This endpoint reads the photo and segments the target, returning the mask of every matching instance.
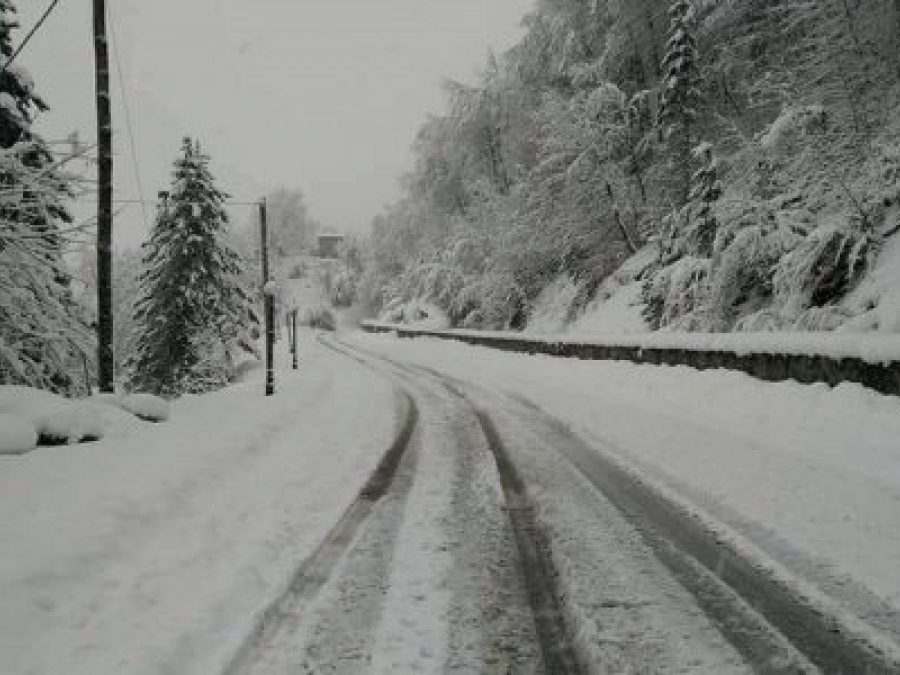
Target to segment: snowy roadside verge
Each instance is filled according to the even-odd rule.
[[[853,385],[828,386],[760,382],[739,373],[638,365],[612,361],[589,362],[513,354],[432,339],[398,340],[386,336],[358,335],[358,344],[396,359],[431,367],[465,380],[527,398],[631,470],[647,484],[676,496],[696,514],[703,514],[726,538],[748,542],[746,552],[781,568],[789,578],[807,584],[803,592],[814,599],[825,597],[863,631],[870,629],[875,643],[880,633],[896,645],[900,629],[900,582],[895,572],[900,563],[900,542],[895,525],[900,509],[900,451],[895,442],[900,433],[900,402]]]
[[[77,446],[44,449],[0,463],[0,537],[7,552],[0,562],[0,671],[42,673],[203,673],[220,671],[253,626],[253,620],[283,589],[298,562],[311,553],[356,495],[392,440],[395,430],[393,390],[388,382],[350,361],[331,354],[308,339],[301,344],[303,369],[296,373],[279,366],[276,397],[265,399],[259,372],[244,383],[207,396],[187,397],[175,404],[167,425],[144,425],[130,435]]]
[[[821,382],[832,385],[848,382],[858,383],[882,393],[900,395],[900,338],[893,335],[814,333],[697,334],[691,333],[614,334],[606,336],[563,337],[513,333],[507,331],[429,330],[375,322],[362,322],[361,327],[365,332],[394,334],[400,337],[429,337],[445,339],[507,351],[594,360],[616,360],[704,369],[724,368],[744,372],[760,379],[776,382],[791,379],[806,383]]]

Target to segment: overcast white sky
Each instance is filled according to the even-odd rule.
[[[398,196],[397,179],[410,165],[413,136],[428,112],[442,110],[441,78],[447,76],[472,82],[490,47],[503,52],[521,36],[520,22],[535,0],[108,0],[131,109],[144,194],[151,199],[167,184],[172,161],[184,133],[198,136],[213,157],[213,167],[223,187],[238,199],[255,199],[273,186],[301,187],[312,211],[326,225],[343,230],[363,230],[383,204]],[[38,129],[48,138],[61,138],[78,128],[84,141],[94,140],[93,61],[89,0],[64,0],[19,59],[32,71],[40,91],[54,109],[42,117]],[[138,197],[117,81],[113,73],[117,197]],[[118,244],[134,245],[145,236],[139,208],[124,210],[116,224]],[[17,0],[23,31],[32,25],[51,0]],[[234,220],[245,221],[247,213],[236,210]]]

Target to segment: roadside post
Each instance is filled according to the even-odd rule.
[[[275,394],[274,376],[275,306],[274,306],[276,286],[269,278],[268,247],[266,209],[266,200],[264,197],[259,204],[261,249],[261,260],[264,300],[265,343],[265,368],[266,372],[265,385],[265,396],[271,396]]]
[[[295,307],[290,314],[291,328],[291,342],[292,364],[293,370],[298,370],[297,330],[297,315],[298,311]]]

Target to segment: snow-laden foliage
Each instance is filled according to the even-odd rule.
[[[674,0],[669,8],[670,24],[665,54],[662,62],[663,78],[659,121],[663,126],[670,145],[670,157],[674,179],[676,203],[680,206],[688,201],[691,191],[691,150],[696,134],[696,125],[700,103],[699,80],[699,57],[696,40],[693,33],[694,13],[693,5],[687,0]]]
[[[185,393],[198,393],[218,388],[227,383],[233,372],[235,354],[248,340],[249,332],[258,321],[253,303],[242,283],[240,258],[225,238],[228,219],[223,203],[226,195],[216,187],[209,169],[209,157],[202,152],[198,143],[186,138],[175,164],[171,197],[161,203],[150,239],[145,245],[140,297],[135,306],[136,348],[127,365],[130,389],[172,396]]]
[[[70,220],[64,204],[68,191],[66,178],[55,171],[35,167],[35,155],[46,157],[39,143],[22,141],[9,149],[0,149],[0,180],[6,187],[0,201],[0,382],[22,384],[64,392],[83,386],[84,365],[82,357],[90,352],[87,329],[69,287],[69,274],[63,259],[62,239],[59,224]]]
[[[69,288],[70,276],[63,257],[69,230],[74,229],[66,204],[72,195],[73,179],[63,171],[64,162],[54,158],[43,139],[30,128],[36,113],[47,108],[36,93],[31,75],[17,62],[0,74],[0,383],[29,385],[69,394],[85,386],[90,348],[86,326]],[[13,4],[7,0],[0,0],[0,54],[5,62],[13,52],[11,33],[18,25]]]
[[[492,57],[475,84],[448,83],[448,107],[425,122],[415,142],[415,163],[405,180],[402,198],[374,220],[370,264],[359,290],[372,311],[419,302],[436,304],[455,326],[519,327],[545,288],[567,275],[579,292],[565,301],[573,320],[625,258],[650,246],[661,254],[628,289],[644,284],[648,315],[654,325],[705,330],[831,328],[854,318],[841,302],[868,267],[854,262],[856,253],[869,264],[884,237],[893,233],[891,212],[897,202],[900,72],[900,5],[884,0],[865,0],[857,3],[754,0],[721,2],[680,0],[540,0],[526,19],[523,39],[505,54]],[[454,256],[457,244],[475,245],[478,266]],[[835,222],[847,238],[834,239]]]

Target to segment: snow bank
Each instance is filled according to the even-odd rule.
[[[529,332],[517,333],[506,331],[481,331],[458,329],[442,331],[414,328],[412,332],[424,336],[449,337],[453,336],[552,344],[592,345],[690,351],[727,352],[742,356],[757,354],[813,355],[835,359],[854,358],[873,364],[888,364],[900,361],[900,339],[897,335],[821,332],[711,333],[659,332],[647,334],[570,334],[566,336],[533,334]],[[363,327],[370,327],[383,332],[402,331],[408,327],[374,322],[363,322]]]
[[[0,455],[8,455],[23,454],[35,448],[37,443],[38,437],[35,427],[29,422],[9,414],[0,413]]]
[[[120,436],[135,430],[139,423],[131,414],[110,405],[109,401],[103,399],[69,400],[50,392],[17,385],[1,385],[0,390],[0,414],[16,419],[21,424],[30,425],[37,434],[40,442],[46,444],[70,444],[112,436]]]
[[[168,402],[154,395],[142,393],[135,393],[124,396],[118,401],[118,405],[123,409],[131,413],[141,419],[154,422],[160,422],[168,420],[170,415],[170,407]]]

